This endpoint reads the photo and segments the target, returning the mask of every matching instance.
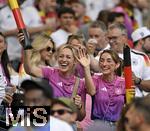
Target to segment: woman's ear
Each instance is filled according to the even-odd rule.
[[[120,64],[121,63],[117,63],[116,66],[116,70],[119,68]]]

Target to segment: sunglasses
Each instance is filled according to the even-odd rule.
[[[48,47],[47,46],[46,51],[51,52],[49,51],[55,52],[55,49],[51,48],[52,47]]]
[[[59,115],[65,115],[63,114],[68,113],[72,114],[72,112],[67,110],[61,109],[59,110],[51,110],[50,113],[52,116],[57,112]]]

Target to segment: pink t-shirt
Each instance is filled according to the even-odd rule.
[[[97,119],[109,121],[117,121],[119,119],[122,108],[125,102],[125,79],[121,77],[117,76],[116,77],[112,82],[108,82],[103,79],[102,76],[103,75],[95,75],[92,77],[96,88],[96,93],[93,97],[92,100],[93,104],[92,111],[92,119]]]
[[[44,78],[48,79],[49,81],[49,82],[53,88],[54,93],[54,97],[69,97],[69,99],[72,95],[73,89],[75,83],[76,77],[73,75],[72,75],[69,77],[64,77],[61,73],[60,75],[59,69],[50,67],[44,67],[43,66],[42,71]],[[80,79],[79,85],[78,88],[77,94],[81,96],[83,102],[84,101],[85,103],[86,91],[85,84],[84,80]]]

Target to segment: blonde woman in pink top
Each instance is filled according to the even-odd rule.
[[[77,78],[74,74],[74,69],[77,61],[76,60],[74,53],[74,49],[69,45],[63,45],[58,49],[57,60],[58,64],[58,68],[49,67],[45,66],[36,66],[36,65],[31,63],[31,61],[32,47],[27,49],[26,50],[25,45],[22,40],[24,40],[24,37],[22,36],[18,36],[20,40],[24,46],[24,66],[26,73],[36,77],[40,77],[45,78],[49,80],[49,82],[53,88],[54,92],[54,97],[67,97],[71,98],[72,96],[73,91],[75,83]],[[77,93],[77,95],[73,97],[73,99],[79,110],[78,120],[82,121],[85,116],[85,99],[86,93],[84,81],[80,79],[79,82]]]

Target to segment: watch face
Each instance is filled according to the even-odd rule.
[[[135,84],[138,85],[141,83],[141,78],[139,78],[135,80]]]

